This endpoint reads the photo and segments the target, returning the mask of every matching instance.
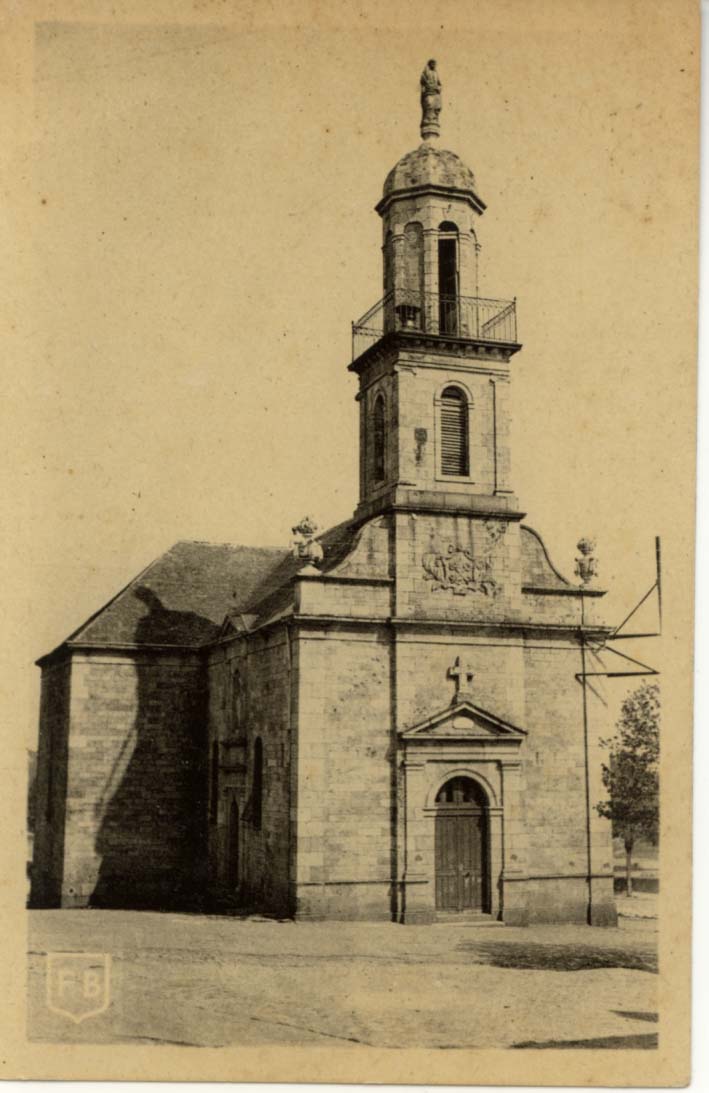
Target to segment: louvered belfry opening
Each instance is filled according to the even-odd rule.
[[[439,228],[438,251],[439,324],[439,333],[449,335],[456,335],[458,331],[459,289],[458,250],[458,228],[453,222],[442,222]]]
[[[441,471],[443,475],[467,477],[469,473],[468,430],[468,406],[463,392],[458,387],[448,387],[443,392],[441,399]]]

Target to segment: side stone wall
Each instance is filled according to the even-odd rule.
[[[213,791],[216,784],[217,802],[210,802],[209,843],[210,890],[214,898],[227,904],[249,906],[277,914],[290,914],[292,904],[291,849],[291,747],[291,681],[294,656],[286,627],[280,627],[268,633],[238,639],[212,654],[210,660],[209,751],[211,764],[218,755],[218,773],[210,776]],[[261,803],[259,809],[256,764],[258,740],[262,749]]]
[[[179,908],[201,905],[204,888],[204,803],[205,679],[202,663],[195,655],[126,657],[74,654],[71,672],[70,726],[68,740],[61,906],[81,906]]]
[[[61,901],[64,837],[66,780],[67,776],[67,745],[69,726],[71,675],[71,663],[68,659],[64,662],[47,666],[42,670],[39,731],[35,794],[35,825],[30,897],[30,905],[34,907],[58,907]]]

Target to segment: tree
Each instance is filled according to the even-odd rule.
[[[656,842],[658,831],[659,809],[659,731],[660,701],[659,686],[655,683],[645,683],[627,696],[622,705],[616,734],[611,738],[600,742],[609,749],[609,762],[602,767],[603,784],[609,794],[608,799],[595,805],[599,814],[612,821],[614,835],[623,839],[626,857],[626,896],[632,895],[632,850],[638,838],[644,836]]]

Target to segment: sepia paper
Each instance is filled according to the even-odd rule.
[[[6,988],[2,998],[2,1074],[7,1078],[648,1086],[685,1084],[689,1077],[691,753],[698,165],[698,11],[692,2],[478,0],[476,4],[309,5],[200,2],[103,5],[38,1],[1,12],[5,129],[7,389],[5,401],[6,603],[3,908]],[[388,172],[420,143],[421,72],[434,57],[441,77],[439,147],[453,150],[471,171],[485,212],[476,223],[478,283],[465,298],[513,301],[521,350],[511,357],[510,485],[560,580],[584,584],[584,539],[592,541],[607,626],[617,628],[642,601],[630,675],[607,678],[610,736],[624,696],[657,671],[661,687],[661,812],[656,912],[623,927],[574,926],[474,925],[296,919],[154,910],[26,909],[28,752],[37,750],[40,670],[36,666],[175,543],[231,543],[290,551],[319,574],[318,541],[301,522],[307,512],[323,530],[349,520],[358,502],[359,404],[352,360],[352,324],[382,297],[382,228],[376,207]],[[498,594],[484,583],[484,560],[444,541],[426,553],[420,580],[454,612]],[[447,633],[439,693],[478,713],[483,683]],[[501,707],[488,729],[529,755],[534,738]],[[431,727],[444,701],[432,702],[410,730]]]

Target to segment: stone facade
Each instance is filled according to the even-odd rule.
[[[600,789],[598,739],[608,731],[602,697],[586,688],[586,713],[582,683],[581,601],[593,598],[560,583],[557,593],[522,594],[522,577],[532,575],[519,539],[539,545],[535,535],[514,523],[496,543],[499,600],[482,592],[462,595],[426,579],[417,542],[429,545],[431,533],[468,542],[489,536],[483,521],[442,514],[430,521],[380,517],[365,526],[347,564],[353,569],[371,552],[369,538],[394,544],[389,567],[397,575],[391,584],[347,584],[338,571],[305,579],[295,640],[298,646],[298,742],[297,911],[306,916],[431,921],[436,916],[433,850],[437,791],[448,779],[465,774],[480,784],[489,798],[489,913],[516,925],[531,921],[614,922],[610,831],[590,806]],[[458,658],[471,668],[472,721],[479,721],[479,732],[472,732],[464,720],[469,711],[455,704],[456,687],[449,673]],[[328,616],[326,628],[317,619]]]
[[[394,806],[391,726],[390,655],[385,634],[366,628],[365,632],[317,627],[302,629],[299,637],[298,822],[295,911],[305,917],[389,919],[391,911],[392,814]]]
[[[365,326],[362,348],[349,367],[359,380],[361,494],[353,519],[317,537],[310,519],[295,526],[291,551],[197,543],[179,543],[45,659],[37,782],[38,812],[32,894],[35,905],[247,908],[296,917],[428,922],[459,913],[521,925],[530,922],[615,923],[610,827],[594,810],[600,795],[601,739],[608,735],[604,697],[594,670],[594,645],[610,631],[599,614],[592,559],[584,556],[582,584],[572,584],[555,569],[538,534],[526,525],[511,483],[509,393],[516,342],[515,302],[479,300],[475,222],[484,210],[470,171],[453,155],[426,144],[391,171],[378,209],[383,219],[385,297],[379,308],[381,330]]]

